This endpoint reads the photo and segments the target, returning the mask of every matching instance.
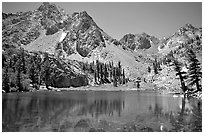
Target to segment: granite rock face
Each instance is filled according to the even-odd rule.
[[[159,39],[156,38],[156,37],[148,35],[149,34],[143,33],[141,34],[127,34],[124,36],[123,37],[120,41],[120,44],[121,42],[122,46],[126,46],[127,47],[134,51],[136,51],[140,49],[149,49],[150,47],[155,45],[159,43]]]
[[[54,59],[53,62],[58,68],[64,70],[61,76],[56,78],[56,86],[61,87],[80,86],[89,84],[91,79],[95,78],[89,74],[83,73],[80,63],[90,63],[97,60],[104,63],[112,62],[116,65],[120,61],[127,77],[133,80],[139,77],[141,78],[145,78],[149,75],[147,71],[147,66],[151,67],[155,57],[160,61],[167,58],[169,54],[174,53],[175,57],[184,63],[186,62],[185,50],[184,47],[187,46],[191,48],[195,52],[201,62],[202,56],[202,28],[195,28],[190,23],[182,27],[170,37],[159,39],[154,36],[145,33],[139,34],[126,34],[119,40],[114,39],[106,33],[95,23],[93,19],[86,11],[80,12],[76,12],[69,14],[59,7],[51,3],[44,2],[40,7],[33,11],[14,13],[2,13],[2,49],[8,56],[20,48],[24,48],[29,53],[36,52],[47,53]],[[160,70],[162,74],[161,76],[166,78],[165,71]],[[66,68],[70,68],[67,71]]]

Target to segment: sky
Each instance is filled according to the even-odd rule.
[[[176,32],[179,28],[187,23],[189,23],[196,27],[202,27],[202,2],[179,2],[181,3],[173,2],[143,2],[145,3],[139,2],[99,2],[93,3],[87,2],[81,3],[83,2],[53,2],[58,6],[65,10],[65,12],[69,13],[85,11],[90,15],[100,28],[104,30],[108,34],[114,38],[119,40],[126,34],[130,33],[135,34],[139,34],[143,32],[148,33],[146,34],[152,35],[159,38],[164,36],[167,37],[171,35]],[[39,2],[2,2],[2,11],[7,13],[10,12],[14,13],[22,11],[31,11],[36,9],[43,3]]]

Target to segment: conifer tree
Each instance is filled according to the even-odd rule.
[[[122,75],[121,71],[122,72],[121,66],[121,62],[119,60],[118,64],[117,73],[118,80],[120,84],[122,83],[121,78],[121,73]]]
[[[36,73],[37,81],[37,86],[39,87],[40,84],[41,86],[41,72],[42,72],[41,68],[42,62],[40,57],[38,57],[40,56],[36,54],[35,56],[36,58],[35,62],[34,60],[35,64]]]
[[[17,66],[17,70],[16,83],[18,88],[16,89],[19,91],[23,91],[23,87],[21,81],[22,83],[21,69],[21,60],[20,58],[18,62],[19,62],[18,68]]]
[[[8,67],[5,63],[4,67],[5,66],[3,77],[3,80],[2,85],[5,92],[9,92],[10,87],[9,84],[9,78],[8,71]]]
[[[85,73],[86,70],[86,66],[85,63],[83,64],[82,65],[82,69]]]
[[[151,69],[149,65],[148,68],[148,72],[151,73]]]
[[[174,59],[173,64],[174,62],[174,67],[176,68],[174,68],[177,73],[175,74],[178,75],[180,80],[182,91],[185,93],[187,90],[187,88],[185,84],[186,75],[185,77],[186,72],[182,72],[182,67],[181,69],[182,64],[177,61],[179,60]]]
[[[158,71],[156,63],[153,63],[154,73],[157,74],[158,74]]]
[[[97,75],[98,81],[100,79],[99,72],[100,71],[99,68],[99,62],[100,61],[96,60],[97,73]]]
[[[100,67],[100,80],[101,84],[104,84],[103,76],[104,76],[103,68],[103,64],[101,62]]]
[[[6,57],[4,53],[2,53],[2,66],[3,68],[6,64]]]
[[[125,84],[126,83],[125,78],[125,72],[123,68],[123,74],[122,72],[123,80],[123,84]]]
[[[11,59],[9,60],[12,60],[12,66],[13,72],[16,72],[16,68],[15,64],[17,63],[17,59],[18,59],[16,55],[13,55]]]
[[[109,68],[110,76],[110,80],[112,83],[113,79],[113,65],[112,67],[111,62],[109,62],[110,70]]]
[[[153,63],[154,73],[157,74],[158,74],[158,65],[156,57]]]
[[[96,83],[97,85],[97,71],[95,69],[94,74],[95,85]]]
[[[51,79],[51,71],[49,58],[48,54],[45,54],[44,62],[43,69],[43,79],[45,83],[47,89],[49,89],[48,86],[50,85]]]
[[[189,85],[191,86],[196,85],[197,90],[196,89],[196,93],[198,91],[201,91],[201,87],[200,83],[202,78],[201,65],[201,64],[196,57],[195,53],[190,49],[187,50],[187,52],[189,61],[189,65],[188,69],[189,67],[188,73],[189,79],[188,77]]]
[[[93,62],[91,63],[90,64],[90,73],[94,74],[93,73],[95,72],[93,68],[94,68],[94,62]]]
[[[23,73],[26,74],[26,66],[25,63],[26,65],[25,60],[25,53],[23,48],[21,48],[21,55],[22,69]]]
[[[115,67],[113,69],[113,84],[116,88],[117,87],[117,83],[116,72],[117,71]]]
[[[105,63],[104,70],[104,78],[105,82],[108,82],[108,72],[107,65]]]
[[[29,76],[31,80],[31,84],[32,84],[34,88],[37,88],[37,86],[39,83],[37,82],[39,82],[38,78],[39,80],[39,72],[37,71],[39,71],[36,64],[38,64],[36,62],[37,58],[36,60],[34,56],[31,63],[31,66],[29,70]]]

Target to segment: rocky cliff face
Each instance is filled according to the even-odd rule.
[[[61,50],[65,52],[67,55],[68,56],[74,53],[78,53],[79,54],[83,57],[87,57],[88,54],[94,49],[98,46],[105,45],[104,43],[105,43],[100,29],[98,27],[94,22],[92,18],[84,11],[85,12],[78,13],[74,13],[72,20],[73,18],[73,20],[71,25],[67,31],[64,31],[66,36],[65,37],[58,45],[61,46]]]
[[[127,34],[119,41],[111,37],[107,34],[95,23],[93,19],[86,11],[69,14],[65,13],[63,9],[53,4],[47,3],[45,2],[37,9],[33,11],[11,14],[2,13],[2,49],[7,52],[11,50],[11,48],[16,49],[22,47],[29,52],[35,51],[44,53],[45,52],[49,54],[57,60],[61,60],[71,64],[64,66],[64,68],[68,67],[73,68],[69,70],[73,77],[70,77],[65,80],[63,77],[59,77],[59,81],[66,81],[68,87],[73,83],[78,84],[77,82],[73,82],[76,78],[83,79],[84,75],[81,71],[79,62],[80,63],[92,62],[96,60],[107,63],[112,60],[116,65],[119,60],[120,61],[125,70],[126,76],[132,79],[139,77],[145,78],[148,74],[147,71],[147,67],[152,65],[155,56],[162,59],[172,51],[178,51],[177,55],[181,57],[184,45],[190,46],[201,58],[202,30],[194,27],[192,25],[188,24],[181,28],[174,34],[170,37],[161,40],[153,36],[151,36],[145,33],[139,34]],[[83,83],[88,83],[84,78]]]
[[[77,60],[83,62],[89,62],[89,63],[98,59],[99,60],[106,63],[112,60],[116,65],[119,60],[127,73],[133,78],[140,74],[138,69],[140,69],[141,63],[137,64],[137,62],[131,52],[125,50],[121,48],[120,42],[114,39],[104,32],[85,11],[81,12],[76,12],[71,14],[67,14],[60,8],[53,4],[48,3],[44,3],[36,10],[32,11],[13,16],[5,15],[3,22],[3,49],[7,49],[7,44],[9,44],[8,47],[12,45],[17,48],[21,46],[26,50],[30,52],[35,51],[46,52],[52,55],[57,58],[60,58],[66,60]],[[17,22],[13,23],[12,22],[17,19]],[[120,57],[122,53],[123,57]]]
[[[180,28],[179,28],[177,32],[176,32],[171,36],[167,38],[162,40],[159,45],[158,50],[159,48],[159,53],[163,54],[164,55],[168,54],[171,51],[175,51],[179,49],[179,50],[186,46],[190,47],[191,48],[195,51],[196,54],[201,54],[202,48],[202,28],[196,28],[191,25],[192,24],[187,24]]]
[[[75,14],[71,15],[67,14],[60,8],[53,4],[48,3],[44,3],[36,10],[23,13],[10,14],[2,13],[3,18],[2,25],[2,48],[7,61],[13,59],[9,56],[17,53],[20,47],[21,47],[28,51],[31,56],[33,52],[41,52],[37,54],[43,57],[43,53],[47,52],[52,60],[53,58],[51,67],[54,72],[57,70],[63,71],[61,75],[56,77],[55,86],[59,87],[64,86],[62,87],[78,86],[87,85],[89,81],[88,82],[89,77],[83,73],[80,63],[76,61],[72,61],[68,59],[59,59],[60,55],[59,51],[66,52],[63,56],[70,55],[67,51],[65,51],[68,47],[72,48],[72,46],[63,42],[66,40],[67,35],[74,35],[74,31],[77,29],[76,24],[77,20],[75,20]],[[86,17],[87,13],[82,13],[81,16]],[[72,39],[74,45],[75,42],[74,41],[74,37],[67,36]],[[77,49],[82,53],[81,46]],[[59,85],[59,82],[61,82],[64,81],[63,84]],[[78,31],[82,29],[81,26]],[[58,47],[62,46],[62,48]],[[53,66],[56,68],[52,68]],[[64,46],[60,45],[63,44]],[[75,82],[80,81],[82,82]]]
[[[100,29],[89,15],[84,11],[79,13],[67,14],[60,8],[53,4],[47,3],[43,3],[37,10],[24,13],[17,14],[11,15],[3,13],[4,18],[3,23],[3,49],[8,45],[6,44],[13,45],[16,47],[20,46],[24,47],[27,51],[44,51],[53,54],[57,56],[68,56],[74,53],[79,53],[82,57],[86,57],[90,52],[98,46],[105,46],[104,37],[107,41],[110,37]]]
[[[3,13],[3,15],[8,17],[4,17],[2,24],[3,36],[3,48],[4,48],[9,44],[17,47],[23,45],[27,45],[31,43],[37,39],[43,34],[48,35],[52,35],[59,31],[60,28],[62,28],[60,24],[61,24],[61,20],[62,21],[68,17],[54,5],[52,4],[47,3],[43,3],[37,10],[22,13],[18,13],[11,15],[10,15]]]
[[[159,43],[159,39],[156,38],[156,37],[148,35],[149,34],[143,33],[141,34],[127,34],[124,36],[123,37],[120,41],[120,44],[121,42],[122,46],[125,46],[129,48],[134,51],[140,50],[143,49],[148,49],[152,47],[153,47]]]

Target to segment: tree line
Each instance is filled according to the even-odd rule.
[[[39,85],[45,85],[49,90],[49,86],[55,86],[55,80],[61,76],[69,76],[70,74],[69,66],[63,62],[54,58],[52,58],[47,54],[45,52],[42,58],[42,54],[34,53],[28,53],[23,49],[15,50],[17,49],[10,49],[7,51],[3,51],[2,56],[2,87],[5,92],[16,91],[29,91],[31,86],[35,89],[39,89]],[[173,65],[177,75],[180,80],[182,91],[185,93],[195,93],[202,90],[201,84],[202,76],[201,68],[201,64],[197,58],[196,55],[192,49],[186,47],[186,51],[188,64],[179,62],[179,60],[174,57],[174,53],[170,52],[166,57],[161,60],[155,58],[152,64],[154,69],[151,69],[149,65],[147,69],[149,73],[153,70],[156,76],[161,69],[161,64]],[[123,84],[127,83],[128,79],[125,75],[125,70],[123,69],[120,61],[117,62],[117,64],[113,64],[113,60],[106,63],[101,62],[97,60],[90,63],[82,63],[81,68],[85,74],[92,74],[95,84],[99,85],[107,83],[112,83],[116,87]],[[183,66],[187,66],[188,72],[181,71]]]
[[[60,76],[64,75],[68,75],[70,72],[67,68],[67,71],[65,65],[63,65],[63,63],[55,59],[50,57],[47,53],[29,53],[27,52],[22,48],[18,50],[16,49],[10,49],[6,51],[3,52],[2,57],[2,86],[4,91],[6,92],[17,91],[21,92],[22,91],[28,91],[32,89],[39,89],[40,84],[41,85],[45,85],[48,89],[49,86],[53,86],[55,83],[55,79]]]
[[[56,83],[56,79],[62,76],[64,78],[71,76],[76,76],[71,70],[69,65],[59,59],[52,58],[46,53],[30,53],[26,52],[23,48],[19,49],[8,49],[7,51],[3,51],[2,56],[2,87],[5,92],[17,91],[21,92],[22,91],[29,91],[35,89],[39,89],[40,85],[45,85],[48,90],[50,86],[55,87]],[[81,69],[86,73],[91,74],[94,78],[94,82],[99,85],[107,83],[113,83],[114,87],[115,86],[127,83],[127,79],[125,76],[125,72],[122,68],[120,60],[116,66],[113,65],[113,62],[103,63],[98,60],[91,63],[82,63]],[[84,76],[88,77],[87,75]]]
[[[113,86],[118,87],[116,86],[121,85],[127,83],[127,79],[128,80],[125,75],[125,70],[123,69],[120,61],[118,61],[117,65],[114,65],[112,60],[107,63],[103,63],[98,60],[94,61],[90,63],[87,63],[83,64],[82,70],[83,68],[84,72],[89,73],[94,75],[94,83],[98,85],[104,84],[107,83],[113,83]]]

